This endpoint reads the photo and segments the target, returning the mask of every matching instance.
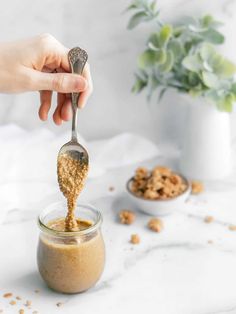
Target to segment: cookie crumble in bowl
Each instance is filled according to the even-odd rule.
[[[127,181],[127,189],[129,197],[139,210],[149,215],[163,216],[172,213],[181,208],[184,203],[187,199],[191,191],[191,187],[189,181],[182,175],[173,171],[169,168],[161,166],[156,166],[154,169],[150,170],[146,168],[142,167],[137,168],[134,176]]]

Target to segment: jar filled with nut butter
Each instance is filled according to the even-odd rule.
[[[44,210],[40,215],[38,219],[38,223],[40,231],[37,254],[38,269],[42,277],[48,286],[54,290],[64,293],[77,293],[85,291],[95,285],[99,279],[103,271],[105,262],[105,250],[103,238],[101,232],[102,217],[100,212],[90,205],[77,205],[75,209],[75,215],[79,229],[75,231],[66,231],[65,224],[65,215],[66,205],[63,203],[55,203]]]

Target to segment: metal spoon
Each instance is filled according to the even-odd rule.
[[[72,93],[72,110],[73,114],[72,121],[72,136],[70,141],[62,146],[59,152],[58,157],[62,154],[67,154],[74,159],[78,161],[83,163],[88,166],[89,162],[89,158],[87,150],[78,142],[77,125],[77,117],[78,105],[79,93]],[[83,70],[88,58],[87,52],[78,47],[75,47],[69,51],[68,56],[69,61],[71,68],[71,72],[77,74],[82,74]]]

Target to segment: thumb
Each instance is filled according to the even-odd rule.
[[[58,92],[62,93],[66,93],[79,92],[84,91],[87,87],[87,80],[83,77],[80,75],[68,73],[47,73],[34,70],[31,74],[31,78],[32,90],[49,90]]]

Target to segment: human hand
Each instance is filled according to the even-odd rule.
[[[69,121],[72,115],[71,102],[71,97],[70,93],[75,92],[80,92],[78,107],[80,108],[84,107],[93,89],[89,65],[87,62],[82,75],[70,74],[70,66],[68,60],[68,53],[69,49],[65,47],[51,35],[47,34],[43,34],[30,39],[14,42],[0,44],[0,92],[9,93],[14,93],[30,91],[40,91],[40,99],[39,118],[44,121],[47,120],[49,110],[50,110],[53,91],[57,92],[57,106],[54,112],[53,117],[54,122],[59,125],[64,121]]]

